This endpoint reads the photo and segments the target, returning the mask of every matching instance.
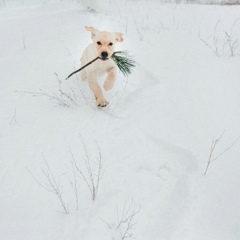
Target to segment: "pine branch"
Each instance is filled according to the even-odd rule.
[[[129,76],[127,75],[131,74],[133,69],[136,65],[135,61],[129,56],[127,51],[117,51],[113,53],[112,57],[111,57],[118,67],[121,72],[122,72],[124,76]]]
[[[111,57],[116,64],[119,69],[123,74],[125,76],[127,76],[132,73],[133,68],[136,66],[136,62],[132,59],[132,57],[128,55],[128,51],[115,51]],[[101,57],[97,57],[85,65],[83,66],[79,69],[71,73],[66,79],[66,80],[70,78],[73,75],[78,72],[82,70],[86,67],[88,66],[100,58]]]

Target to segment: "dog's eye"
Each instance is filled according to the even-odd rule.
[[[110,41],[109,46],[112,46],[114,44],[111,42]]]
[[[99,41],[96,43],[99,45],[101,45],[101,42]]]

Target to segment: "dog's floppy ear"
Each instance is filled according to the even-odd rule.
[[[86,30],[91,32],[93,38],[95,35],[98,31],[98,30],[91,26],[90,27],[86,26],[85,27]]]
[[[123,36],[123,34],[119,32],[115,32],[114,35],[115,33],[115,37],[118,42],[123,42],[123,40],[124,40],[122,36]]]

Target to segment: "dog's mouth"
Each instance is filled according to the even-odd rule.
[[[103,58],[99,57],[100,60],[105,61],[109,59],[110,58]]]

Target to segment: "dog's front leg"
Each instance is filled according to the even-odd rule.
[[[92,90],[95,96],[97,103],[98,106],[103,107],[107,106],[108,104],[108,103],[104,97],[101,89],[97,81],[97,73],[93,71],[91,71],[89,77],[89,83]]]
[[[115,82],[116,78],[116,73],[117,71],[116,67],[113,67],[109,69],[107,79],[105,80],[104,87],[105,90],[109,90],[112,89],[113,86]]]

